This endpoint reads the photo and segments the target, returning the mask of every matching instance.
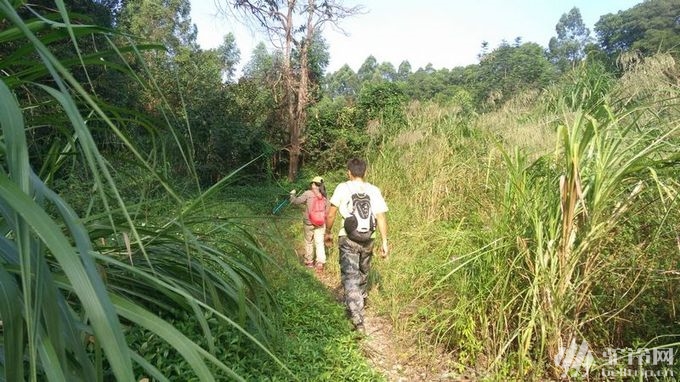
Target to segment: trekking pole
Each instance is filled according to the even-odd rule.
[[[285,199],[276,206],[274,208],[272,211],[272,214],[276,215],[277,214],[288,204],[289,204],[289,199]]]
[[[290,204],[290,197],[293,196],[297,196],[297,194],[294,194],[290,193],[285,197],[286,198],[282,201],[277,205],[276,205],[272,211],[272,214],[276,215],[277,214],[287,205]]]

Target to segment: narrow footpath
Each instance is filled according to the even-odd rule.
[[[387,381],[394,382],[437,381],[450,381],[469,382],[473,380],[463,376],[456,372],[450,356],[434,350],[425,352],[415,343],[416,338],[407,338],[396,333],[389,319],[377,315],[370,305],[366,306],[365,317],[366,336],[360,340],[363,352],[371,365],[385,376]],[[343,304],[343,292],[339,276],[330,272],[324,272],[315,276],[331,291],[339,303]]]

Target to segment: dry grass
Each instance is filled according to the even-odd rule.
[[[645,70],[630,73],[599,99],[604,83],[588,79],[570,88],[569,99],[561,99],[558,91],[549,97],[528,94],[498,111],[470,120],[461,116],[459,107],[446,108],[430,104],[411,104],[407,112],[408,127],[382,150],[372,165],[372,180],[383,188],[391,210],[389,217],[395,259],[378,267],[383,285],[376,305],[394,319],[401,331],[418,331],[431,341],[456,351],[460,362],[490,370],[493,375],[526,380],[545,378],[560,347],[576,337],[607,344],[602,334],[641,298],[655,299],[654,295],[645,296],[643,292],[654,288],[645,269],[621,265],[642,257],[637,244],[652,247],[628,222],[646,215],[655,222],[661,250],[645,254],[645,262],[662,268],[665,250],[676,248],[672,208],[677,208],[677,182],[668,177],[668,165],[678,149],[677,100],[668,76],[645,73],[664,82],[646,90],[629,88],[643,77]],[[575,99],[589,101],[587,112],[572,107]],[[656,62],[660,71],[668,70],[667,60]]]

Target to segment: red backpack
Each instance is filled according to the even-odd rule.
[[[322,194],[316,195],[312,198],[312,202],[308,210],[308,218],[312,225],[319,227],[325,225],[326,211],[326,198]]]

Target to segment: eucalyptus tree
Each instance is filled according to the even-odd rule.
[[[172,125],[173,128],[160,136],[160,142],[172,148],[162,160],[171,164],[170,168],[180,171],[182,175],[195,174],[193,167],[194,155],[189,128],[187,124],[185,100],[186,81],[180,78],[181,73],[192,73],[193,57],[199,48],[196,42],[197,30],[190,17],[190,0],[125,0],[116,20],[117,29],[125,34],[117,39],[119,43],[127,43],[131,41],[136,45],[152,47],[128,58],[130,65],[139,75],[140,81],[131,86],[130,90],[138,94],[137,110],[157,120],[156,125]],[[144,137],[144,131],[140,131],[138,138]]]
[[[183,46],[196,45],[197,30],[190,17],[191,5],[189,0],[126,0],[118,19],[118,27],[147,42],[162,43],[168,50],[170,54],[174,54]]]
[[[436,70],[432,64],[433,63],[427,63],[425,67],[426,68],[420,68],[419,70],[423,69],[426,73],[431,74],[435,73],[436,71]]]
[[[279,173],[288,171],[287,167],[282,168],[281,152],[276,149],[286,142],[288,137],[284,130],[280,128],[284,124],[281,120],[280,70],[279,70],[281,58],[278,52],[269,52],[265,43],[260,42],[254,48],[249,59],[243,67],[243,72],[237,83],[232,86],[235,105],[239,112],[242,123],[250,128],[249,135],[256,134],[262,137],[263,151],[273,156],[272,161],[275,172]]]
[[[318,98],[318,91],[324,76],[330,60],[329,46],[324,37],[320,34],[315,34],[313,40],[309,46],[308,56],[309,70],[309,76],[312,94],[313,93],[317,95],[313,98]],[[297,70],[301,61],[299,54],[300,52],[296,49],[295,54],[296,58],[295,62],[295,66]]]
[[[555,28],[557,33],[557,37],[552,37],[549,42],[549,51],[551,60],[563,73],[573,67],[585,57],[585,49],[587,45],[591,40],[590,35],[590,30],[585,26],[578,8],[574,7],[567,13],[563,14]]]
[[[358,69],[357,74],[359,80],[362,84],[368,82],[379,80],[378,67],[378,61],[373,55],[369,55]]]
[[[256,45],[251,54],[249,61],[244,65],[243,74],[245,78],[258,78],[263,79],[268,76],[274,74],[275,68],[275,56],[269,53],[266,45],[262,41]]]
[[[363,85],[357,100],[356,106],[357,112],[355,127],[369,132],[372,138],[378,138],[379,141],[393,137],[406,125],[404,107],[406,105],[407,99],[404,90],[405,84],[385,81],[367,83]]]
[[[236,68],[240,60],[240,51],[237,46],[234,34],[231,32],[225,35],[222,43],[217,49],[217,53],[220,60],[221,71],[223,80],[229,82],[233,81],[236,73]]]
[[[167,152],[167,159],[174,173],[185,179],[187,174],[209,184],[229,173],[228,162],[235,168],[241,165],[232,163],[241,155],[232,155],[235,151],[225,154],[220,148],[228,146],[229,135],[238,136],[241,128],[233,102],[229,102],[229,91],[224,82],[233,82],[236,68],[240,58],[234,34],[226,34],[219,48],[203,51],[196,42],[197,30],[190,17],[191,4],[189,0],[128,0],[122,10],[119,20],[119,28],[131,35],[137,44],[155,44],[156,49],[145,52],[135,60],[133,67],[139,71],[146,82],[139,91],[142,95],[142,109],[175,128],[161,137],[170,148]]]
[[[356,73],[346,64],[335,72],[327,75],[325,81],[325,91],[328,96],[332,98],[341,97],[352,98],[356,98],[360,90],[360,82]]]
[[[150,80],[150,84],[144,92],[144,109],[160,113],[165,103],[160,94],[168,98],[173,110],[182,110],[180,96],[177,91],[177,75],[175,71],[178,65],[188,64],[187,58],[199,48],[196,42],[197,29],[191,21],[190,14],[191,5],[189,0],[127,0],[119,15],[117,25],[120,30],[127,33],[139,44],[156,44],[157,48],[142,53],[140,60],[136,60],[134,66],[142,73],[146,71]],[[157,90],[163,89],[162,93]]]
[[[297,176],[302,145],[304,141],[304,130],[307,120],[307,109],[311,102],[310,95],[310,50],[315,37],[327,25],[339,26],[340,20],[358,13],[361,8],[344,6],[340,0],[308,0],[304,1],[294,0],[220,0],[244,17],[253,22],[265,32],[274,46],[281,51],[281,74],[283,86],[283,95],[282,102],[284,113],[283,121],[287,129],[289,141],[285,150],[289,153],[288,178],[293,181]],[[294,61],[295,56],[299,57],[299,62],[295,66]]]
[[[446,84],[441,81],[441,77],[437,76],[436,73],[431,70],[427,70],[423,68],[420,68],[409,76],[407,81],[406,92],[410,98],[423,101],[432,99],[440,92],[444,90]]]
[[[410,75],[412,71],[412,68],[410,63],[406,59],[399,64],[397,71],[396,78],[397,81],[406,81]]]
[[[377,71],[381,79],[385,81],[392,82],[396,81],[397,77],[397,72],[394,67],[392,63],[388,62],[384,62],[377,66]]]

